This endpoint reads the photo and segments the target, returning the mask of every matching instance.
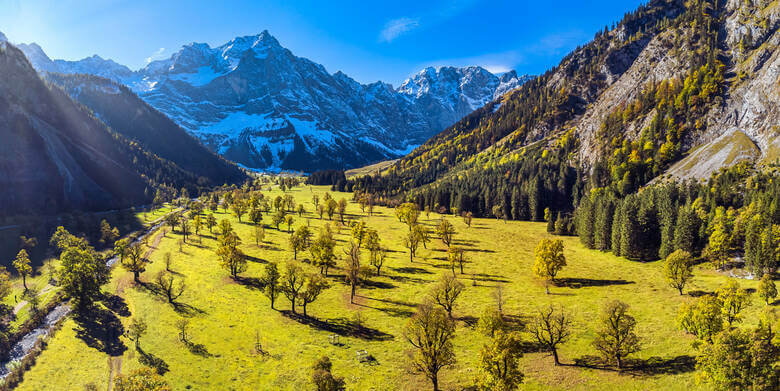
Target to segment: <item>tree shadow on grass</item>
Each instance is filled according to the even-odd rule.
[[[267,261],[260,258],[245,254],[244,256],[247,261],[252,262],[264,264],[268,263]]]
[[[404,276],[405,275],[390,275],[389,278],[394,281],[404,283],[409,283],[422,284],[430,282],[428,281],[420,278]]]
[[[561,287],[566,287],[575,289],[585,287],[591,287],[633,284],[636,282],[621,279],[615,280],[596,279],[580,278],[560,278],[553,281],[554,286]]]
[[[179,314],[183,316],[192,317],[198,315],[205,314],[206,312],[192,305],[184,303],[177,302],[173,302],[172,305],[175,311]]]
[[[189,351],[194,354],[203,357],[211,357],[212,355],[208,351],[205,345],[195,343],[188,340],[183,342]]]
[[[370,341],[385,341],[394,339],[394,336],[373,328],[368,327],[345,318],[338,318],[325,320],[321,320],[310,316],[306,316],[286,310],[282,310],[282,315],[296,321],[301,324],[316,328],[317,329],[348,337],[353,337]]]
[[[240,277],[235,281],[239,284],[247,287],[251,289],[256,289],[261,290],[264,286],[262,282],[259,278],[255,277]]]
[[[106,308],[122,317],[126,317],[131,315],[128,306],[123,297],[113,294],[107,294],[102,301]]]
[[[368,308],[387,313],[389,315],[395,317],[410,317],[415,313],[412,311],[407,309],[389,308],[385,308],[375,307],[359,303],[355,303],[355,305],[366,308]]]
[[[120,356],[128,349],[120,339],[120,337],[125,331],[121,321],[114,313],[104,308],[98,306],[94,306],[85,313],[75,315],[74,319],[76,323],[75,331],[78,338],[83,340],[87,346],[94,348],[111,356]]]
[[[385,299],[368,297],[360,295],[355,295],[368,300],[379,301],[381,302],[393,304],[401,306],[413,307],[417,307],[418,304],[397,300]]]
[[[495,276],[487,274],[472,274],[471,280],[474,280],[484,282],[494,282],[507,283],[511,282],[510,280],[506,279],[501,276]]]
[[[415,274],[434,274],[426,269],[417,267],[402,267],[394,268],[396,267],[391,267],[390,269],[398,273]]]
[[[693,291],[689,291],[687,294],[692,297],[699,297],[707,295],[712,295],[715,293],[699,290],[691,290]]]
[[[602,358],[597,356],[587,355],[575,359],[573,364],[564,364],[574,366],[609,371],[615,371],[635,376],[650,376],[666,374],[678,374],[695,371],[696,361],[695,356],[686,355],[682,355],[670,358],[664,358],[655,356],[647,359],[634,359],[628,358],[623,361],[623,368],[619,370],[609,363],[604,362]]]
[[[169,369],[167,363],[162,359],[150,353],[145,352],[138,344],[135,349],[140,355],[139,362],[144,365],[154,369],[159,375],[163,375],[170,370]]]
[[[387,282],[374,280],[364,279],[361,280],[361,285],[364,287],[368,288],[381,289],[391,289],[396,287],[396,285]]]

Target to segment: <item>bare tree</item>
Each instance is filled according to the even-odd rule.
[[[530,331],[540,345],[551,351],[553,356],[555,365],[560,365],[557,349],[558,345],[566,342],[570,336],[571,321],[562,309],[557,310],[551,305],[547,307],[539,309],[530,327]]]
[[[446,311],[450,319],[452,319],[452,312],[455,305],[455,302],[464,289],[464,285],[453,276],[446,274],[441,276],[441,280],[435,285],[430,294],[432,299]]]
[[[170,304],[175,304],[175,300],[181,296],[184,292],[186,287],[183,281],[178,280],[168,273],[160,271],[156,276],[155,285],[159,290],[167,299]]]

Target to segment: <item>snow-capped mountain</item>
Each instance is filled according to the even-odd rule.
[[[413,77],[408,79],[398,88],[399,92],[415,99],[418,106],[422,108],[435,128],[441,130],[451,125],[461,118],[511,90],[518,87],[528,80],[529,76],[518,77],[515,71],[508,72],[498,77],[485,69],[477,66],[471,66],[462,68],[448,67],[441,67],[437,69],[432,67],[425,68]]]
[[[403,155],[460,118],[526,81],[528,77],[519,77],[513,72],[497,76],[480,67],[426,69],[407,81],[397,90],[387,83],[360,84],[342,72],[330,73],[321,65],[294,55],[266,31],[258,35],[238,37],[223,45],[213,48],[204,42],[187,45],[167,59],[152,62],[136,72],[112,61],[95,56],[78,61],[51,60],[37,44],[19,45],[39,72],[84,73],[105,77],[126,85],[151,105],[168,116],[210,148],[230,159],[247,167],[272,170],[287,169],[310,171],[325,168],[349,168]]]

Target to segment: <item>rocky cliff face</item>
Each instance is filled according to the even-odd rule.
[[[455,174],[457,170],[480,169],[475,162],[502,162],[524,154],[526,147],[555,149],[564,141],[576,140],[576,152],[567,158],[567,164],[583,169],[583,177],[598,168],[600,186],[611,183],[628,192],[656,177],[705,178],[718,169],[748,159],[761,163],[774,162],[780,157],[780,48],[780,4],[776,1],[653,0],[630,13],[612,28],[597,32],[593,40],[566,56],[558,66],[502,97],[500,104],[493,102],[469,115],[436,136],[389,168],[387,172],[400,176],[402,182],[418,187]]]
[[[427,69],[404,83],[399,90],[383,82],[362,85],[341,72],[330,74],[324,67],[309,60],[295,56],[266,31],[256,36],[238,37],[219,47],[196,43],[187,45],[168,59],[153,62],[141,70],[133,72],[118,64],[95,56],[75,62],[51,61],[36,44],[22,46],[33,64],[40,72],[85,73],[106,77],[126,85],[156,109],[164,113],[214,151],[247,167],[273,170],[286,169],[309,171],[325,168],[349,168],[403,155],[464,115],[525,82],[529,77],[519,77],[512,72],[498,77],[479,67]]]

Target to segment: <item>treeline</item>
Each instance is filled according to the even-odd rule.
[[[776,171],[764,172],[751,169],[749,163],[742,163],[712,176],[707,184],[689,182],[684,184],[669,183],[650,186],[637,193],[621,198],[616,193],[603,188],[592,191],[590,195],[582,198],[575,214],[577,231],[581,240],[587,247],[607,251],[636,260],[653,260],[666,257],[676,250],[683,250],[723,268],[732,256],[743,255],[748,270],[759,276],[777,268],[780,251],[780,176]]]
[[[321,170],[313,173],[309,175],[306,181],[306,184],[315,185],[336,185],[341,183],[342,188],[347,181],[344,171],[340,170]]]

